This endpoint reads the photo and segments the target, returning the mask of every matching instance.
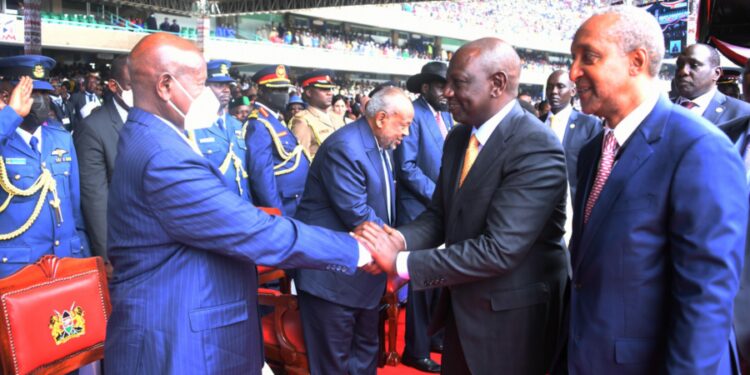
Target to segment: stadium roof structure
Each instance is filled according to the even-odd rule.
[[[721,53],[738,65],[744,65],[750,56],[750,17],[750,1],[744,0],[703,0],[700,4],[700,8],[698,16],[698,41],[709,43],[717,47]]]
[[[202,7],[208,10],[209,16],[224,16],[245,14],[262,12],[317,8],[366,5],[403,3],[405,0],[207,0],[99,0],[94,2],[105,4],[130,6],[139,8],[150,9],[161,12],[179,14],[188,16],[197,14]],[[429,1],[427,0],[409,0],[413,1]]]

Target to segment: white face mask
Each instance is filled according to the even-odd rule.
[[[132,90],[124,90],[120,84],[115,79],[115,82],[117,85],[121,92],[120,96],[124,103],[128,108],[128,109],[133,107],[134,105],[133,94]]]
[[[197,97],[193,98],[184,88],[179,81],[173,78],[173,81],[177,83],[177,87],[187,96],[193,99],[187,113],[180,111],[174,103],[170,99],[168,102],[176,112],[184,118],[184,122],[183,126],[186,131],[208,128],[212,126],[217,120],[219,116],[217,114],[221,104],[211,89],[207,85]]]

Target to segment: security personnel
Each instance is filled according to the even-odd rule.
[[[298,77],[298,85],[303,88],[303,98],[308,104],[307,109],[299,112],[290,120],[290,128],[299,141],[307,151],[313,157],[324,140],[340,127],[329,117],[333,94],[333,89],[337,87],[334,83],[334,72],[330,70],[316,70]]]
[[[207,128],[188,131],[189,138],[195,142],[205,157],[222,172],[230,189],[247,200],[252,202],[252,194],[248,180],[248,175],[245,170],[246,160],[246,145],[242,136],[242,124],[228,113],[228,105],[231,99],[230,84],[235,81],[229,74],[230,62],[226,60],[212,60],[207,63],[207,77],[206,84],[214,93],[221,105],[218,114],[218,119],[213,125]]]
[[[288,91],[291,85],[284,65],[264,67],[251,78],[258,86],[258,96],[244,131],[248,151],[247,170],[254,185],[258,185],[259,199],[255,204],[262,206],[279,207],[285,216],[293,216],[300,201],[309,167],[310,156],[280,119],[280,113],[284,110],[289,99]]]
[[[71,134],[60,127],[43,125],[49,116],[50,106],[49,92],[53,90],[47,79],[49,71],[54,67],[55,61],[47,56],[25,55],[0,59],[0,73],[5,79],[16,80],[25,75],[33,78],[32,105],[31,111],[22,118],[7,106],[3,111],[0,123],[0,201],[0,246],[0,277],[5,277],[46,254],[53,254],[59,257],[85,257],[90,256],[80,205],[78,164]]]

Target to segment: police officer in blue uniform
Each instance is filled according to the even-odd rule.
[[[246,146],[242,134],[242,124],[228,113],[228,105],[231,99],[230,85],[235,80],[228,74],[232,64],[226,60],[212,60],[207,63],[207,77],[206,84],[215,94],[221,105],[216,122],[207,128],[199,129],[189,132],[189,138],[195,142],[205,157],[223,173],[228,187],[237,194],[249,201],[253,201],[251,188],[248,179],[248,175],[245,170],[246,160]]]
[[[0,212],[0,277],[5,277],[46,254],[53,254],[59,257],[85,257],[90,256],[86,234],[80,208],[79,181],[77,158],[70,133],[59,127],[45,125],[51,107],[48,95],[53,89],[48,80],[48,74],[55,64],[54,60],[45,56],[25,55],[0,59],[0,73],[5,79],[16,80],[24,75],[33,78],[32,107],[28,115],[22,117],[7,107],[3,109],[0,125]]]
[[[258,96],[245,128],[248,157],[248,172],[253,183],[259,185],[258,190],[262,192],[261,201],[255,205],[278,207],[285,216],[293,216],[302,196],[311,158],[285,124],[279,114],[284,111],[289,99],[288,89],[292,86],[284,65],[264,67],[251,78],[258,86]]]

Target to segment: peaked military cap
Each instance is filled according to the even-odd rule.
[[[232,83],[236,81],[230,76],[229,71],[231,67],[231,62],[227,60],[212,60],[207,63],[207,83]]]
[[[291,87],[291,82],[288,77],[287,72],[287,68],[283,65],[275,65],[273,66],[266,66],[253,75],[252,81],[260,85],[272,88],[282,88]]]
[[[326,69],[321,70],[317,70],[301,75],[298,79],[298,86],[304,88],[310,86],[327,89],[328,88],[334,88],[338,86],[334,82],[335,74],[332,70]]]
[[[23,76],[29,76],[33,81],[33,90],[43,90],[54,91],[53,87],[49,82],[49,73],[56,63],[54,59],[40,55],[20,55],[0,59],[0,73],[5,79],[9,79],[15,82]]]

